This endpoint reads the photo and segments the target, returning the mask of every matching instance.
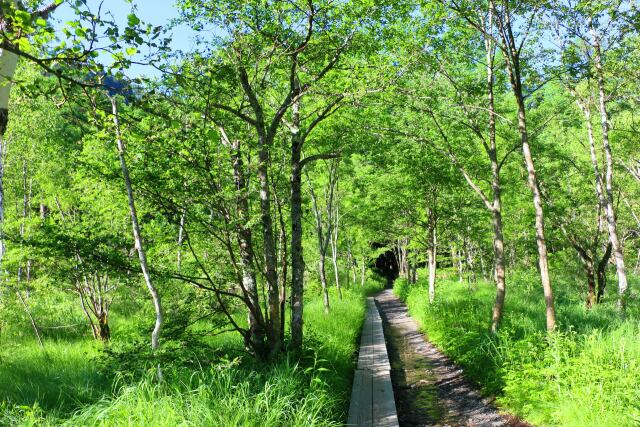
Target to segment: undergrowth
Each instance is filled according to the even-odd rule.
[[[491,336],[488,331],[495,290],[491,283],[481,282],[474,286],[450,280],[439,280],[435,304],[429,304],[426,283],[411,286],[402,281],[397,281],[393,292],[407,302],[411,315],[417,319],[430,340],[464,368],[466,375],[480,386],[485,394],[494,395],[502,408],[536,425],[584,426],[630,426],[640,424],[640,325],[636,300],[630,302],[626,317],[623,321],[611,302],[587,310],[576,284],[568,280],[556,279],[555,284],[558,331],[550,335],[545,332],[544,301],[535,274],[519,273],[511,276],[506,298],[504,318],[499,334]]]
[[[300,358],[284,355],[274,362],[266,364],[259,363],[243,352],[241,338],[234,334],[224,334],[210,339],[207,344],[215,353],[216,361],[185,366],[177,362],[163,368],[164,381],[158,383],[152,370],[141,377],[118,371],[103,372],[105,367],[113,368],[114,364],[105,362],[98,345],[86,339],[45,340],[46,354],[33,342],[25,339],[18,343],[4,342],[0,350],[0,425],[167,426],[187,425],[200,426],[326,426],[341,425],[346,417],[359,331],[364,317],[364,295],[380,290],[380,285],[373,281],[364,288],[344,289],[342,302],[331,292],[332,309],[329,315],[324,314],[321,298],[310,295],[305,306],[305,352]]]

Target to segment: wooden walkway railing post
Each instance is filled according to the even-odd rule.
[[[397,427],[398,421],[390,373],[390,366],[384,336],[381,319],[373,298],[367,298],[367,310],[362,332],[358,363],[354,378],[349,414],[347,425],[352,426],[366,426]]]

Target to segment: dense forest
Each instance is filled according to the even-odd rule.
[[[156,7],[151,1],[127,2],[124,22],[107,3],[88,0],[0,0],[0,425],[340,425],[345,423],[366,297],[392,285],[430,340],[463,368],[468,378],[501,409],[533,425],[625,426],[640,423],[640,45],[640,10],[633,0],[533,0],[175,0],[170,23],[144,22],[139,12]],[[193,43],[176,48],[171,35],[187,28]]]

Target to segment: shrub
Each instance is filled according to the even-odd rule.
[[[394,281],[393,287],[393,292],[397,297],[403,301],[406,301],[408,296],[411,289],[411,285],[409,283],[406,279],[399,278]]]

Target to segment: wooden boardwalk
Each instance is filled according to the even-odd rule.
[[[354,378],[347,426],[370,426],[393,427],[399,426],[390,374],[390,367],[380,315],[373,298],[369,297],[367,301],[367,310],[362,333],[358,363]]]

